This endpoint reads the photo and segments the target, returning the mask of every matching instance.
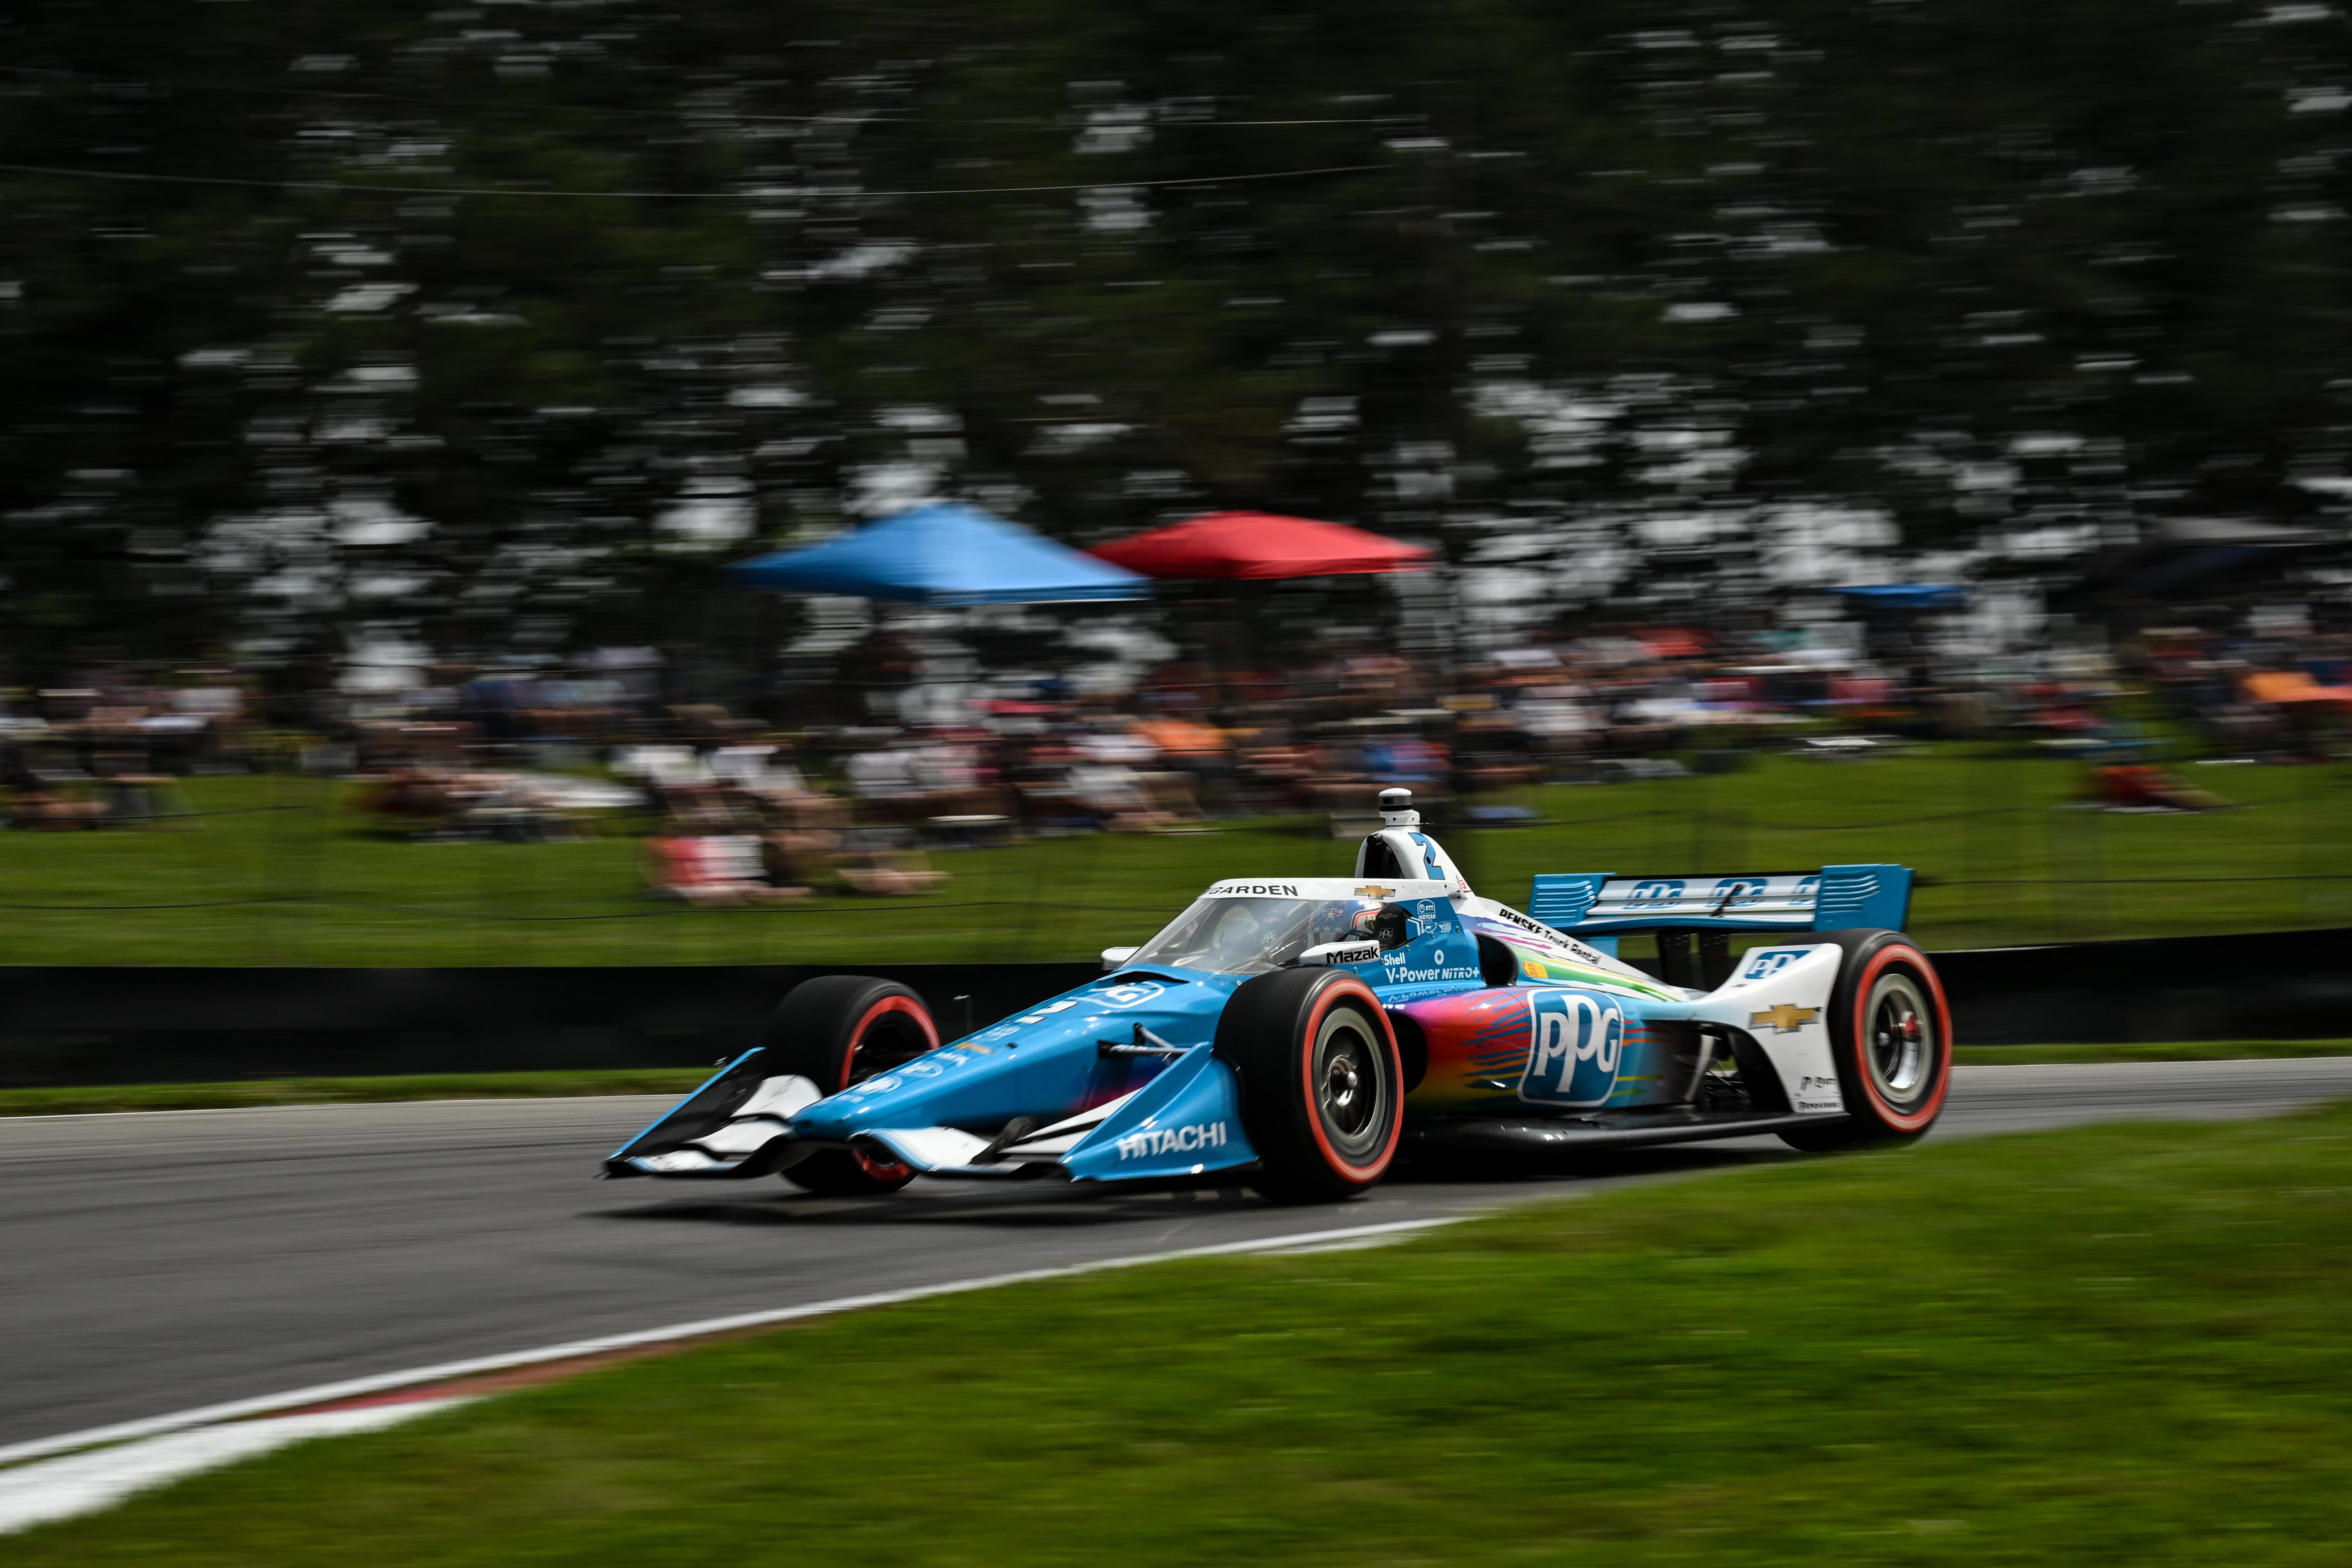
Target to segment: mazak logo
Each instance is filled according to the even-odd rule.
[[[1627,908],[1675,903],[1680,901],[1685,893],[1686,884],[1682,879],[1655,879],[1637,881],[1627,899]]]
[[[1587,1108],[1604,1103],[1614,1090],[1622,1056],[1625,1023],[1622,1010],[1612,1002],[1585,994],[1538,992],[1531,999],[1531,1036],[1528,1063],[1517,1091],[1519,1099],[1533,1103]]]
[[[1224,1146],[1228,1140],[1227,1126],[1223,1121],[1172,1128],[1146,1130],[1117,1139],[1116,1143],[1121,1161],[1173,1153],[1194,1152]]]

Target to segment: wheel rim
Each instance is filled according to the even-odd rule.
[[[1349,1163],[1360,1163],[1377,1152],[1389,1119],[1390,1085],[1381,1066],[1381,1051],[1362,1020],[1351,1008],[1333,1007],[1317,1030],[1310,1081],[1314,1088],[1316,1114],[1333,1149]]]
[[[861,1173],[871,1179],[881,1182],[895,1182],[912,1177],[914,1171],[906,1164],[872,1155],[861,1148],[853,1146],[850,1152],[853,1159]]]
[[[846,1088],[886,1072],[930,1050],[934,1045],[921,1026],[905,1012],[894,1010],[870,1016],[852,1047],[843,1087]],[[912,1178],[913,1169],[902,1163],[874,1156],[861,1148],[852,1147],[851,1155],[862,1173],[877,1182],[892,1183]]]
[[[904,1013],[887,1012],[871,1020],[858,1037],[851,1052],[843,1085],[844,1089],[888,1071],[934,1048],[921,1027]]]
[[[1874,985],[1864,1012],[1867,1031],[1864,1054],[1875,1088],[1889,1104],[1904,1109],[1924,1100],[1934,1086],[1939,1054],[1933,1012],[1918,983],[1906,973],[1893,971],[1881,976]]]

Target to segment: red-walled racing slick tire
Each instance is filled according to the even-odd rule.
[[[1236,989],[1221,1014],[1214,1037],[1214,1052],[1233,1067],[1240,1081],[1241,1117],[1261,1164],[1251,1184],[1277,1202],[1328,1202],[1352,1196],[1377,1182],[1395,1157],[1402,1126],[1402,1072],[1395,1037],[1375,993],[1359,978],[1339,970],[1286,969],[1255,977]]]
[[[1916,1141],[1926,1133],[1939,1113],[1950,1085],[1952,1035],[1948,1005],[1932,963],[1916,944],[1898,931],[1864,930],[1822,933],[1843,950],[1840,977],[1832,994],[1829,1011],[1830,1042],[1847,1116],[1824,1126],[1781,1132],[1783,1141],[1799,1149],[1817,1151]]]
[[[793,989],[776,1007],[764,1039],[775,1074],[797,1074],[812,1079],[827,1097],[940,1047],[939,1033],[919,996],[903,984],[870,977],[844,975],[812,978]],[[859,1149],[818,1149],[783,1171],[784,1179],[810,1191],[829,1195],[870,1195],[892,1192],[912,1181],[915,1172],[907,1165],[875,1158]]]

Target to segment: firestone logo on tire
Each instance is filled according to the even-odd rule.
[[[1219,1121],[1171,1128],[1146,1130],[1117,1139],[1116,1143],[1121,1161],[1179,1152],[1192,1152],[1223,1146],[1228,1141],[1226,1122]]]
[[[1533,1103],[1568,1107],[1591,1107],[1605,1103],[1614,1089],[1622,1063],[1625,1021],[1621,1008],[1604,997],[1572,992],[1536,992],[1531,998],[1531,1031],[1528,1063],[1517,1093],[1521,1100]]]

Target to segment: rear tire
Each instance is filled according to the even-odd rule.
[[[784,997],[771,1016],[764,1041],[773,1074],[798,1074],[813,1080],[826,1097],[940,1047],[940,1036],[920,998],[907,986],[877,978],[853,976],[821,976],[802,983]],[[783,1171],[785,1180],[812,1192],[830,1195],[872,1195],[895,1191],[913,1179],[916,1173],[907,1165],[877,1160],[855,1149],[824,1149],[811,1154]]]
[[[1932,963],[1913,941],[1897,931],[1862,930],[1822,933],[1844,950],[1839,979],[1832,994],[1829,1010],[1830,1041],[1847,1116],[1822,1126],[1780,1133],[1783,1142],[1809,1152],[1916,1141],[1926,1134],[1940,1112],[1950,1079],[1952,1035],[1948,1005]]]
[[[1251,1184],[1265,1196],[1284,1203],[1331,1202],[1353,1196],[1377,1182],[1394,1159],[1402,1132],[1402,1072],[1396,1038],[1375,993],[1354,974],[1329,969],[1296,969],[1255,977],[1237,989],[1222,1013],[1215,1036],[1214,1053],[1232,1066],[1240,1080],[1241,1119],[1261,1164]]]

